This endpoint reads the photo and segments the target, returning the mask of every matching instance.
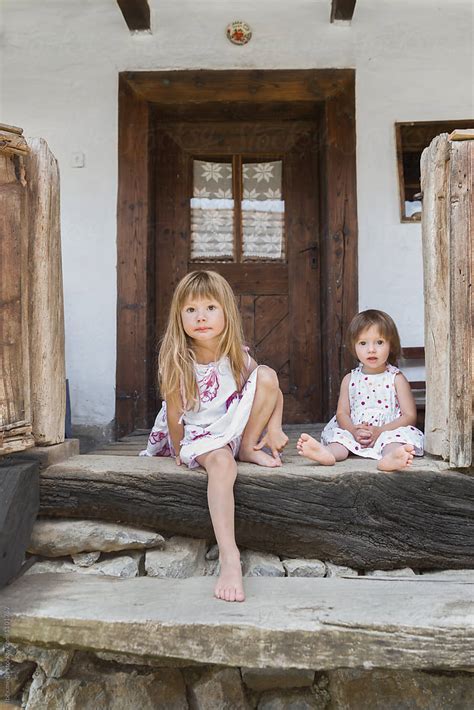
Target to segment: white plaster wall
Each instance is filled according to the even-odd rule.
[[[330,0],[159,0],[151,0],[153,34],[130,35],[114,0],[0,0],[1,43],[0,98],[0,121],[23,126],[27,135],[44,136],[59,161],[61,173],[62,227],[68,376],[70,380],[74,423],[105,426],[114,416],[116,322],[117,74],[124,70],[196,68],[288,68],[355,67],[357,71],[357,133],[360,308],[379,307],[389,311],[398,323],[404,345],[420,345],[423,340],[423,307],[420,226],[399,223],[394,121],[468,118],[473,115],[472,4],[470,0],[358,0],[352,26],[329,24]],[[233,47],[223,35],[228,22],[239,17],[250,23],[255,36],[247,47]],[[85,168],[71,167],[73,152],[84,152]]]

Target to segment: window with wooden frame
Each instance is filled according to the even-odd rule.
[[[286,250],[285,223],[285,207],[282,184],[283,162],[281,156],[251,156],[233,155],[221,159],[200,157],[192,159],[191,232],[191,260],[199,262],[211,260],[236,262],[259,261],[285,261]]]
[[[421,155],[424,149],[429,146],[433,138],[442,133],[450,133],[455,129],[473,128],[474,120],[466,120],[418,122],[403,122],[395,123],[400,202],[400,213],[402,222],[417,222],[421,220],[421,213],[422,201],[420,182],[420,165]]]

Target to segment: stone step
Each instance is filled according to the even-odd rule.
[[[345,579],[251,578],[245,580],[247,599],[244,603],[225,603],[212,597],[213,580],[206,578],[175,579],[82,577],[79,582],[75,574],[22,576],[0,593],[0,603],[8,612],[8,642],[131,654],[138,656],[258,668],[304,668],[309,669],[362,668],[473,670],[474,616],[474,583],[413,580]]]
[[[393,569],[407,566],[418,570],[474,567],[474,477],[450,470],[445,463],[428,457],[416,459],[410,470],[388,474],[377,472],[374,461],[353,457],[332,467],[316,466],[290,451],[280,469],[269,469],[239,462],[235,489],[237,542],[243,547],[293,557],[308,557],[327,560],[359,569]],[[213,533],[207,507],[206,476],[201,469],[191,471],[183,466],[178,468],[172,459],[93,454],[72,457],[41,472],[41,515],[98,519],[121,522],[150,528],[158,532],[212,539]]]

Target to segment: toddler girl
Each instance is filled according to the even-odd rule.
[[[281,466],[280,452],[288,441],[281,428],[283,399],[275,372],[266,366],[258,366],[244,347],[241,321],[233,292],[225,279],[213,271],[191,272],[180,281],[173,296],[169,318],[159,357],[159,382],[164,401],[149,437],[147,448],[141,455],[175,457],[177,465],[186,464],[189,468],[204,467],[208,476],[208,506],[219,550],[220,574],[214,592],[216,597],[228,601],[244,601],[239,549],[235,543],[233,486],[237,473],[235,458],[269,467]]]
[[[320,443],[306,434],[302,434],[297,444],[299,454],[324,465],[332,465],[347,458],[350,452],[363,457],[379,460],[378,469],[384,471],[401,470],[411,465],[414,455],[423,456],[423,434],[414,426],[416,422],[416,408],[409,384],[404,375],[395,367],[401,352],[399,335],[393,319],[381,310],[367,310],[354,317],[348,329],[348,344],[353,354],[359,361],[359,366],[343,378],[336,414],[323,430]]]

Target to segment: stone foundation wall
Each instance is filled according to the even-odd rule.
[[[166,536],[159,533],[123,525],[92,520],[56,519],[39,518],[35,524],[28,552],[29,567],[25,574],[33,574],[51,572],[75,572],[79,574],[95,574],[122,577],[148,576],[166,578],[183,578],[197,576],[215,576],[219,574],[218,546],[207,540],[180,536]],[[334,564],[329,560],[301,558],[296,559],[241,548],[242,571],[244,576],[297,577],[356,577],[361,575],[396,578],[413,577],[419,572],[410,568],[367,571]],[[468,569],[422,571],[423,577],[474,581],[474,570]]]
[[[18,645],[6,642],[0,648],[0,698],[27,710],[175,710],[310,710],[470,710],[474,693],[474,675],[467,672],[439,672],[365,669],[311,670],[285,668],[274,670],[201,665],[187,661],[105,653],[90,649],[77,651]],[[86,520],[38,519],[31,539],[27,575],[45,572],[76,572],[78,586],[84,573],[122,577],[142,577],[179,578],[218,574],[218,548],[212,541],[176,536],[166,537],[156,532],[105,522]],[[407,568],[388,572],[356,570],[315,559],[293,559],[241,549],[244,576],[350,577],[364,575],[396,578],[413,577],[418,571]],[[474,570],[430,572],[434,579],[474,579]]]
[[[353,669],[343,669],[327,672],[293,669],[274,670],[191,665],[181,662],[111,654],[53,649],[5,644],[0,650],[0,698],[29,710],[166,710],[342,710],[469,710],[474,696],[474,675],[469,673],[411,672]]]

